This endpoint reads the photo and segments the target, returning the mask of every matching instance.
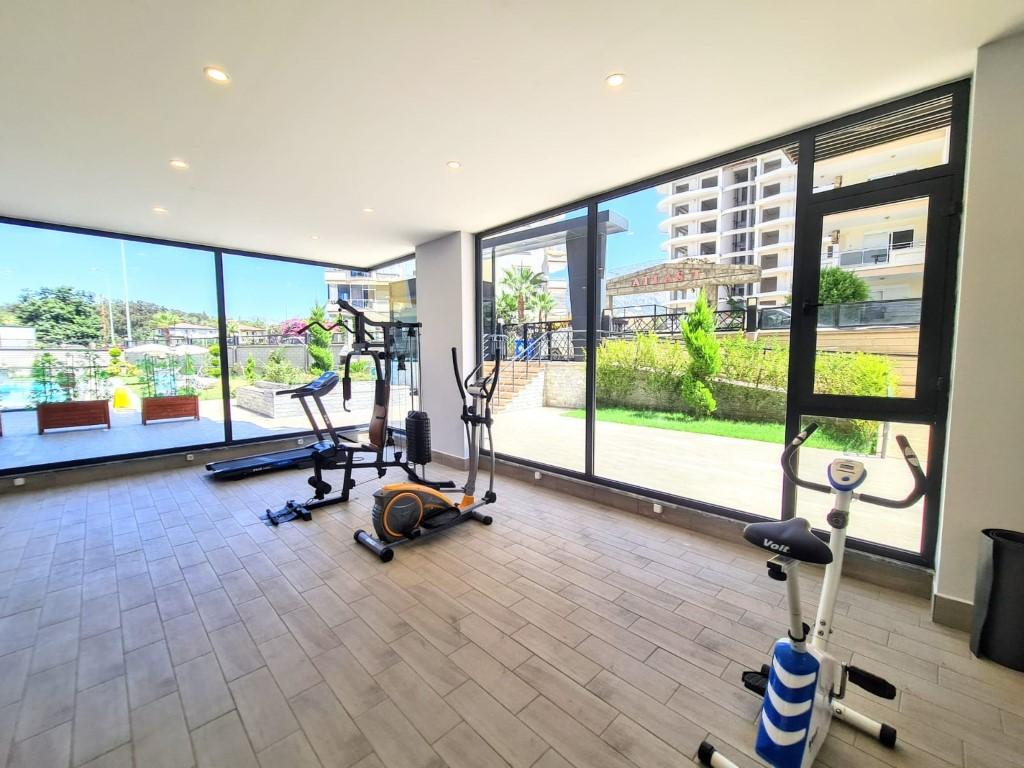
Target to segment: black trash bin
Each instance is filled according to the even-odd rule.
[[[984,529],[980,540],[970,648],[973,653],[1019,671],[1024,671],[1024,533],[1000,529]]]

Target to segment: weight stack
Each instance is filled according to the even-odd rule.
[[[416,465],[423,465],[432,462],[431,437],[431,431],[429,415],[423,411],[410,411],[407,415],[405,422],[407,449],[407,458],[410,463]]]

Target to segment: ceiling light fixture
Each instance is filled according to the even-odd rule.
[[[203,69],[204,75],[210,80],[219,84],[225,84],[229,82],[231,78],[225,70],[215,66],[208,66]]]
[[[371,207],[365,207],[361,209],[364,214],[371,214],[375,213],[375,209]]]
[[[613,73],[606,77],[605,83],[610,87],[616,88],[622,86],[625,81],[625,75],[621,73]]]
[[[162,206],[156,205],[152,207],[152,212],[156,214],[163,215],[168,214],[169,210]]]
[[[169,165],[173,168],[180,170],[186,170],[190,168],[190,164],[186,161],[182,159],[176,158],[169,161]]]
[[[316,234],[311,235],[311,237],[312,240],[316,241],[320,239],[320,236]]]
[[[446,165],[449,169],[456,170],[461,168],[461,163],[456,160],[447,161]]]

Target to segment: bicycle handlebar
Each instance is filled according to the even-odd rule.
[[[894,509],[899,509],[911,506],[924,496],[927,489],[927,479],[921,467],[919,459],[904,435],[897,435],[896,440],[905,461],[914,479],[914,487],[908,496],[903,499],[889,499],[868,494],[854,494],[854,497],[867,503]],[[833,492],[831,486],[810,481],[799,478],[793,466],[792,462],[803,443],[818,429],[819,424],[811,423],[788,444],[783,453],[781,463],[785,476],[796,485],[807,489],[827,493]]]

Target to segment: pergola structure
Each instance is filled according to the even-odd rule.
[[[747,264],[720,264],[700,259],[684,259],[665,262],[609,279],[605,285],[606,309],[612,310],[614,296],[650,293],[654,291],[679,291],[704,289],[709,296],[717,296],[717,286],[758,282],[761,278],[761,267]]]

